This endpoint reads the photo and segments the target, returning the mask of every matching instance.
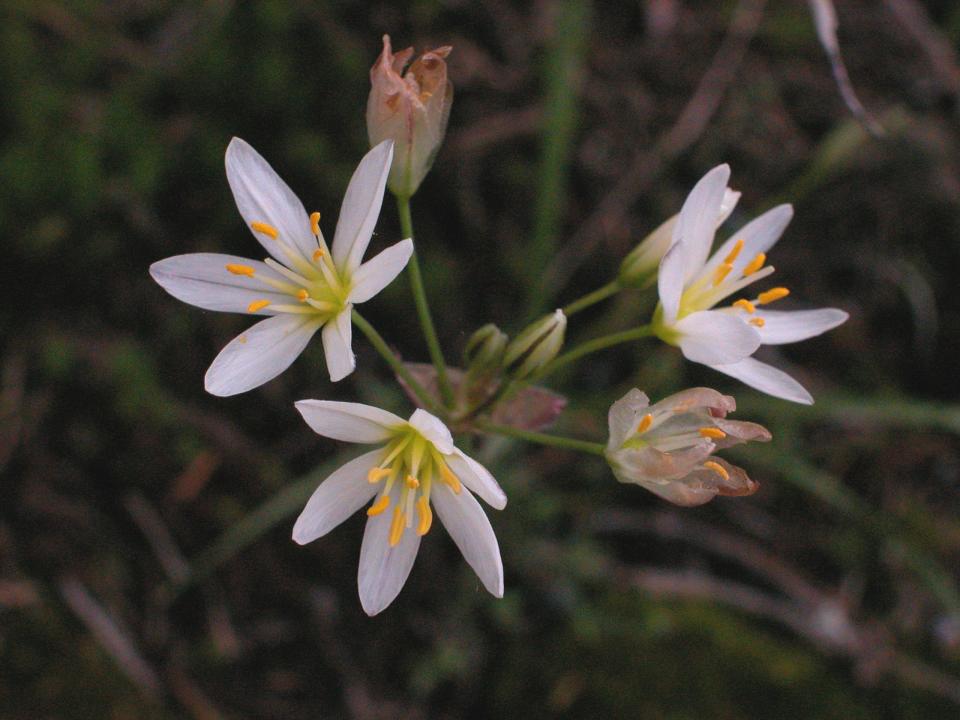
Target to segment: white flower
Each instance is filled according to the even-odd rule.
[[[673,231],[672,244],[660,263],[658,281],[660,302],[654,316],[655,331],[664,341],[678,346],[689,360],[705,364],[770,395],[801,403],[812,403],[812,397],[799,383],[785,373],[750,357],[762,344],[786,344],[814,337],[843,323],[849,317],[846,312],[834,308],[781,312],[766,310],[765,306],[790,294],[786,288],[776,287],[749,298],[741,298],[724,308],[712,309],[721,301],[773,273],[775,268],[766,265],[766,253],[777,241],[792,217],[791,205],[780,205],[759,216],[736,232],[710,256],[717,220],[727,212],[724,201],[730,170],[726,164],[709,171],[697,184],[686,199]]]
[[[379,214],[393,153],[389,140],[376,146],[362,159],[346,190],[330,253],[319,227],[319,212],[308,215],[299,199],[261,156],[243,140],[234,137],[226,152],[226,174],[240,213],[255,236],[271,256],[262,262],[229,255],[202,253],[174,256],[151,265],[151,276],[172,296],[201,308],[271,317],[258,323],[229,343],[215,359],[205,376],[205,389],[214,395],[227,396],[251,390],[277,376],[294,361],[320,328],[330,379],[335,382],[352,373],[356,363],[351,347],[351,307],[371,299],[403,270],[414,248],[410,238],[391,246],[366,263],[361,263]]]
[[[375,497],[366,512],[368,516],[360,553],[358,584],[361,603],[366,613],[373,616],[387,607],[400,592],[411,570],[422,537],[432,526],[432,504],[449,534],[488,591],[498,598],[503,596],[503,570],[497,541],[487,517],[471,491],[497,510],[504,508],[507,498],[493,477],[484,467],[456,448],[448,428],[436,417],[418,408],[407,422],[390,412],[358,403],[306,400],[295,403],[311,429],[323,436],[342,441],[383,445],[345,464],[320,484],[297,520],[293,530],[293,540],[303,545],[323,536]]]
[[[759,487],[743,470],[713,455],[714,451],[748,441],[770,441],[771,434],[759,424],[724,419],[736,408],[735,399],[708,388],[693,388],[672,395],[650,407],[648,396],[635,388],[611,406],[608,419],[610,437],[604,454],[619,482],[638,484],[667,500],[679,505],[692,506],[706,503],[717,495],[739,496],[752,494]]]

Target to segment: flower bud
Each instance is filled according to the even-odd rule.
[[[453,48],[445,46],[426,52],[412,63],[403,75],[403,70],[413,55],[413,48],[408,48],[396,54],[392,52],[389,35],[383,35],[383,52],[370,70],[371,90],[368,100],[366,119],[370,144],[374,146],[387,139],[394,140],[394,158],[388,181],[389,188],[397,196],[410,197],[416,190],[431,166],[445,133],[453,96],[453,85],[448,81],[445,59]]]
[[[502,364],[508,340],[508,336],[495,325],[491,323],[476,330],[468,341],[464,353],[464,363],[468,372],[481,373],[493,370],[498,370]]]
[[[506,367],[513,370],[513,379],[522,379],[542,367],[553,359],[563,345],[567,320],[562,310],[558,310],[540,319],[525,329],[507,346],[504,361]]]

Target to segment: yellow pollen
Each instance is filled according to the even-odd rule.
[[[737,258],[742,250],[744,246],[745,239],[741,238],[736,241],[734,246],[726,257],[724,261],[725,264],[732,264]]]
[[[276,228],[266,223],[258,222],[251,222],[251,228],[255,231],[267,235],[273,239],[278,238],[278,232]]]
[[[302,302],[306,302],[309,297],[310,297],[308,291],[304,289],[300,289],[296,295],[297,299]]]
[[[389,545],[394,548],[400,541],[405,525],[405,514],[399,504],[395,509],[391,524],[389,536]]]
[[[441,464],[440,467],[441,476],[444,483],[448,485],[455,494],[460,494],[461,490],[462,490],[460,480],[445,464]]]
[[[712,461],[707,461],[702,466],[710,470],[711,470],[721,476],[725,481],[729,479],[729,473],[723,466],[716,462]]]
[[[311,228],[312,232],[315,236],[320,234],[319,221],[321,217],[321,212],[313,212],[310,216],[310,220]]]
[[[698,431],[702,437],[714,439],[722,439],[726,437],[726,433],[718,428],[712,427],[701,427]]]
[[[784,287],[776,287],[758,295],[758,302],[762,305],[768,304],[775,301],[783,298],[789,295],[789,290]]]
[[[367,515],[372,517],[381,514],[386,510],[390,503],[389,495],[384,494],[372,505],[367,510]]]
[[[752,314],[757,310],[754,304],[748,300],[744,299],[740,299],[733,303],[733,307],[738,307],[746,311],[747,313]]]
[[[765,323],[764,318],[760,317],[756,317],[749,320],[749,323],[759,328],[764,327]]]
[[[255,272],[253,267],[240,264],[227,264],[225,267],[227,271],[233,274],[253,277]]]
[[[247,310],[250,313],[254,313],[270,305],[270,301],[265,299],[260,299],[262,300],[257,300],[249,304]]]
[[[717,286],[722,283],[729,273],[733,270],[733,266],[731,262],[725,262],[716,268],[713,280],[713,285]]]
[[[414,489],[419,488],[420,484],[418,479],[412,475],[408,474],[406,477],[405,482],[407,488]]]
[[[318,248],[312,253],[312,260],[317,263],[325,254],[324,249]]]
[[[375,467],[368,471],[367,477],[370,484],[375,483],[390,475],[391,471],[389,469],[380,467]]]
[[[422,536],[428,533],[431,527],[433,514],[426,497],[421,496],[416,504],[418,515],[418,524],[416,530],[417,534]]]
[[[641,420],[638,425],[636,432],[637,434],[641,434],[648,430],[652,423],[653,419],[652,413],[646,413]]]
[[[761,269],[766,261],[766,255],[762,252],[757,254],[749,264],[744,267],[743,272],[743,276],[749,276]]]

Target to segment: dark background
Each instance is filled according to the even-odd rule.
[[[960,192],[958,138],[960,11],[954,2],[839,0],[840,39],[853,85],[887,133],[871,138],[844,107],[805,2],[506,2],[59,2],[7,0],[0,16],[0,213],[4,301],[0,309],[0,712],[4,718],[778,718],[953,718],[960,704],[960,441]],[[328,383],[318,341],[279,380],[229,400],[204,394],[202,374],[217,352],[249,320],[194,309],[169,298],[146,274],[150,262],[183,252],[259,253],[237,212],[223,174],[223,152],[233,134],[264,154],[332,234],[343,189],[366,147],[367,74],[386,31],[399,47],[451,44],[450,72],[456,91],[447,140],[412,206],[419,250],[445,351],[454,363],[472,329],[491,320],[513,333],[529,318],[605,283],[631,246],[679,207],[692,184],[711,166],[727,160],[743,196],[732,227],[777,202],[792,201],[797,216],[770,258],[793,295],[783,306],[837,306],[850,311],[851,321],[824,337],[765,353],[808,385],[818,403],[809,409],[766,398],[649,340],[599,354],[550,383],[571,399],[556,432],[602,442],[609,403],[636,385],[655,398],[702,383],[737,395],[740,417],[765,423],[774,443],[728,454],[763,484],[757,495],[683,511],[635,487],[619,485],[599,459],[498,440],[462,440],[494,471],[511,500],[504,512],[489,512],[503,551],[507,592],[499,602],[487,595],[439,525],[426,542],[398,601],[374,620],[363,615],[355,590],[362,517],[303,549],[289,540],[293,519],[318,481],[355,449],[315,437],[291,407],[301,397],[358,400],[406,414],[411,410],[368,343],[357,333],[358,372],[339,385]],[[405,277],[366,306],[365,313],[407,359],[426,360]],[[631,292],[570,320],[571,344],[646,321],[653,298]],[[397,216],[388,198],[371,253],[399,239]]]

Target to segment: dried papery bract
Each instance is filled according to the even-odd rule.
[[[739,496],[752,494],[760,486],[741,469],[714,455],[714,451],[750,441],[770,441],[771,435],[765,428],[755,423],[727,420],[726,415],[736,409],[735,399],[708,388],[693,388],[676,393],[650,407],[648,396],[635,388],[611,406],[608,418],[610,435],[605,456],[619,482],[640,485],[669,501],[678,505],[693,506],[708,502],[717,495]]]
[[[387,186],[396,196],[408,198],[414,194],[431,166],[445,133],[453,97],[453,87],[447,76],[446,58],[453,49],[448,45],[425,52],[404,70],[414,53],[413,47],[393,54],[388,34],[384,35],[382,52],[370,71],[371,87],[366,114],[369,139],[372,146],[386,139],[394,140],[395,154]]]

